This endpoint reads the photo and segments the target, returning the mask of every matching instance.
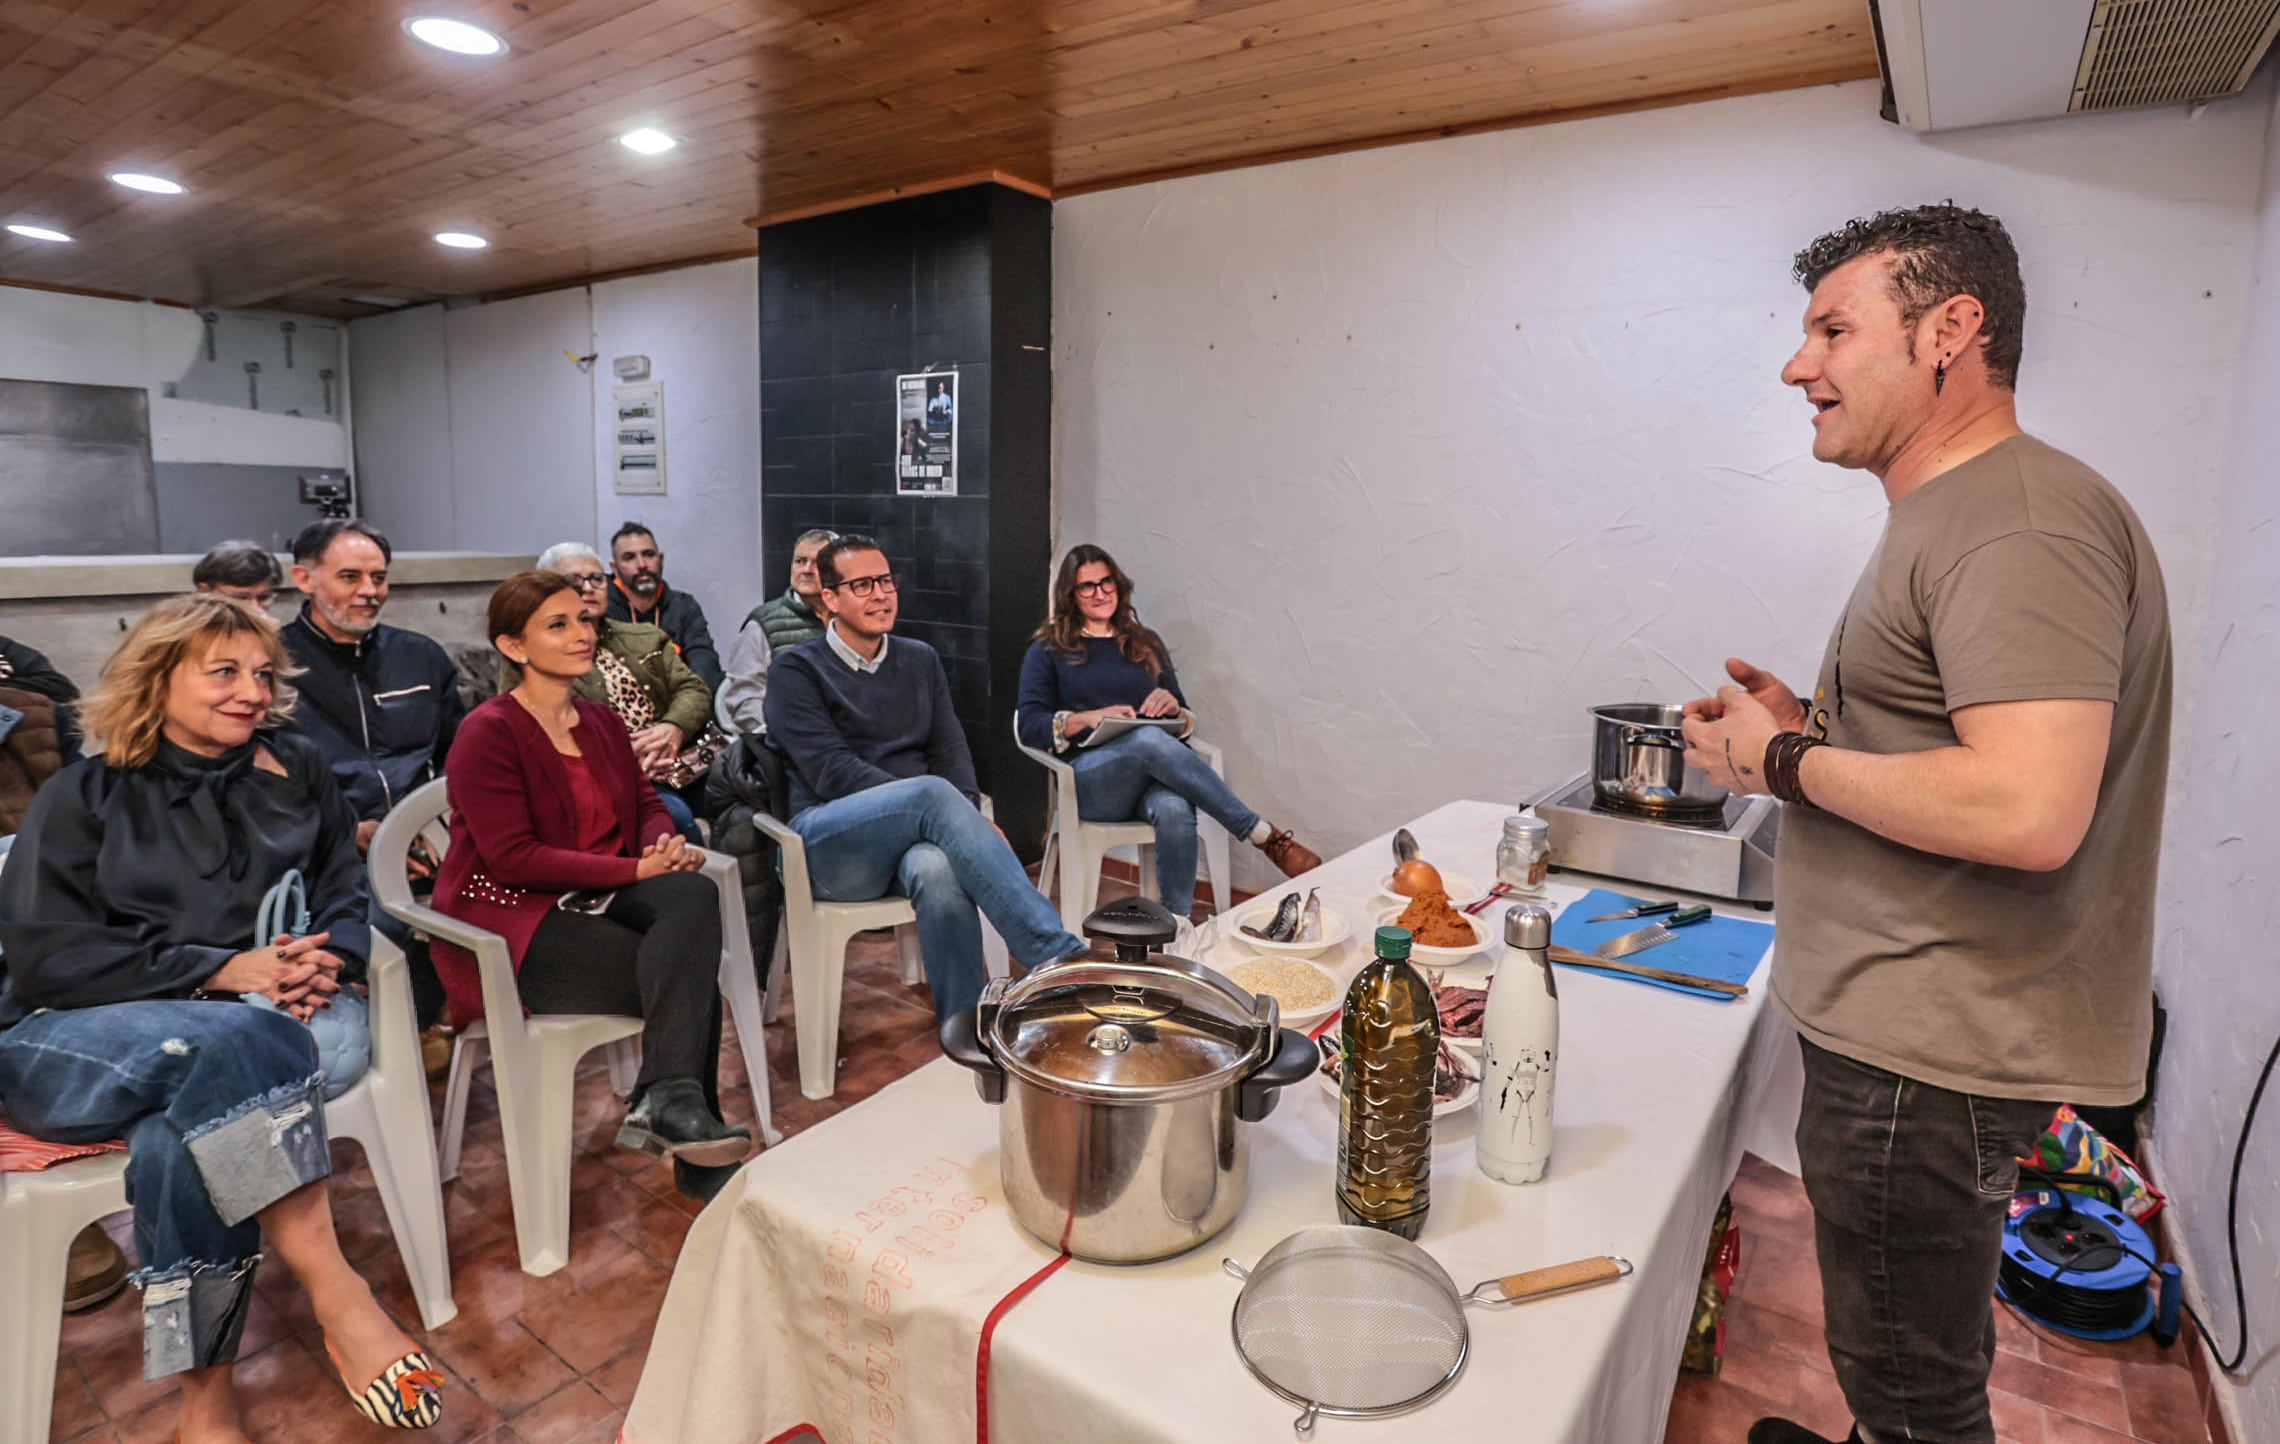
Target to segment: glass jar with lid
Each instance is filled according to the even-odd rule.
[[[1549,871],[1549,823],[1530,808],[1505,819],[1496,854],[1498,877],[1513,891],[1530,896],[1543,896]]]

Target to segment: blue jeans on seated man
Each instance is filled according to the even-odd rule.
[[[897,780],[802,811],[790,824],[805,844],[811,883],[817,901],[864,902],[896,892],[909,898],[916,914],[920,948],[939,1020],[976,1004],[986,978],[979,916],[986,915],[1005,940],[1012,955],[1028,966],[1054,960],[1086,948],[1083,941],[1066,931],[1054,907],[1035,888],[1008,843],[970,801],[944,778],[924,776]]]
[[[289,1015],[229,1001],[136,1001],[77,1009],[38,1011],[0,1034],[0,1109],[19,1130],[54,1143],[90,1143],[123,1138],[130,1149],[124,1183],[134,1214],[139,1269],[132,1279],[143,1291],[144,1371],[147,1380],[233,1361],[237,1354],[262,1243],[256,1213],[331,1171],[314,1044],[309,1029]]]
[[[1142,727],[1093,748],[1077,749],[1070,759],[1076,778],[1080,819],[1101,822],[1146,821],[1154,825],[1157,875],[1161,902],[1175,916],[1186,920],[1192,913],[1198,872],[1196,814],[1199,810],[1220,823],[1237,839],[1246,839],[1260,821],[1201,756],[1165,730]],[[1218,879],[1217,886],[1229,887],[1229,879]]]

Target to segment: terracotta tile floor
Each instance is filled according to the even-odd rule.
[[[1726,1361],[1717,1377],[1682,1373],[1667,1424],[1666,1444],[1740,1444],[1754,1419],[1777,1412],[1833,1438],[1843,1438],[1851,1423],[1827,1359],[1810,1209],[1800,1181],[1749,1155],[1731,1191],[1734,1217],[1743,1230],[1742,1262],[1726,1312]],[[1991,1384],[1994,1423],[2003,1444],[2207,1444],[2209,1437],[2184,1345],[2162,1351],[2145,1334],[2119,1344],[2091,1344],[2035,1327],[1998,1305],[1998,1352]]]
[[[571,1265],[543,1280],[519,1272],[495,1108],[487,1088],[474,1092],[460,1177],[445,1190],[459,1316],[431,1339],[451,1379],[444,1425],[424,1438],[497,1444],[602,1444],[613,1439],[639,1377],[674,1259],[695,1208],[672,1191],[670,1167],[611,1147],[620,1106],[597,1055],[579,1079]],[[1799,1183],[1751,1157],[1732,1191],[1745,1240],[1720,1377],[1681,1376],[1667,1431],[1671,1444],[1740,1444],[1755,1417],[1777,1410],[1839,1438],[1849,1425],[1824,1353],[1809,1212]],[[2142,1338],[2123,1346],[2088,1346],[2036,1332],[2001,1314],[2003,1352],[1995,1372],[1997,1424],[2007,1444],[2090,1444],[2137,1439],[2154,1444],[2205,1444],[2198,1401],[2180,1352],[2162,1353]],[[840,1089],[831,1101],[806,1101],[798,1093],[790,1010],[769,1036],[777,1124],[788,1133],[811,1126],[881,1088],[938,1053],[927,995],[900,984],[892,942],[883,934],[857,941],[845,987]],[[354,1416],[326,1363],[305,1297],[279,1266],[262,1267],[237,1375],[251,1435],[263,1443],[401,1439]],[[139,1309],[132,1289],[98,1309],[66,1319],[52,1422],[54,1441],[161,1441],[173,1438],[174,1387],[140,1379]],[[425,1340],[360,1149],[338,1146],[332,1194],[343,1245],[400,1323]],[[722,1054],[729,1113],[749,1123],[739,1052]],[[124,1214],[109,1222],[122,1243],[132,1242]]]
[[[611,1146],[621,1111],[598,1052],[580,1073],[576,1109],[579,1154],[573,1175],[573,1258],[563,1272],[537,1280],[519,1270],[495,1102],[487,1086],[473,1090],[460,1176],[444,1189],[458,1317],[432,1335],[432,1348],[450,1376],[444,1424],[422,1439],[513,1444],[601,1444],[614,1438],[639,1376],[675,1256],[697,1206],[673,1192],[670,1166]],[[844,989],[840,1087],[833,1099],[817,1103],[799,1096],[790,999],[780,1025],[769,1029],[769,1059],[777,1125],[793,1134],[861,1100],[939,1053],[928,995],[900,984],[892,939],[881,934],[857,940]],[[250,1434],[261,1443],[404,1440],[355,1416],[329,1368],[304,1294],[274,1260],[260,1271],[237,1374]],[[98,1309],[66,1318],[51,1427],[53,1441],[171,1441],[175,1388],[141,1380],[138,1295],[131,1288]],[[336,1144],[332,1199],[343,1246],[399,1323],[428,1343],[360,1148]],[[732,1121],[751,1123],[740,1053],[732,1042],[723,1052],[723,1090]],[[107,1224],[131,1250],[130,1219],[120,1214]]]

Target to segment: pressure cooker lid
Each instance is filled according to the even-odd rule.
[[[990,1049],[1008,1072],[1044,1089],[1099,1101],[1144,1104],[1168,1101],[1230,1086],[1259,1064],[1276,1035],[1278,1023],[1272,998],[1255,1000],[1217,974],[1176,958],[1144,964],[1096,960],[1063,963],[1036,970],[999,994],[981,1027]]]

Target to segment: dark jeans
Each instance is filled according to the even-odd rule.
[[[235,1359],[261,1248],[255,1213],[330,1171],[314,1041],[307,1027],[286,1014],[225,1001],[145,1001],[35,1012],[0,1035],[0,1108],[23,1132],[57,1143],[85,1143],[124,1138],[130,1147],[125,1189],[134,1211],[139,1286],[143,1289],[144,1371],[148,1379]]]
[[[1197,876],[1196,811],[1212,816],[1237,839],[1247,839],[1260,821],[1199,754],[1164,730],[1138,728],[1093,748],[1076,750],[1069,759],[1076,774],[1080,817],[1088,821],[1146,820],[1154,826],[1159,893],[1165,907],[1183,920],[1192,914]],[[1220,898],[1221,911],[1228,909],[1228,899]],[[1216,886],[1231,886],[1222,878]]]
[[[1086,943],[1066,931],[1054,907],[1035,888],[1006,840],[964,795],[942,777],[924,776],[894,780],[805,810],[790,822],[805,844],[811,885],[817,901],[870,902],[898,890],[912,902],[924,965],[939,1021],[977,1004],[986,980],[980,918],[987,915],[1017,960],[1034,967],[1084,949]]]
[[[552,910],[535,931],[517,979],[522,1000],[534,1013],[598,1013],[643,1018],[643,1061],[634,1099],[652,1082],[677,1076],[699,1079],[717,1112],[717,1064],[722,1028],[717,979],[722,949],[719,894],[711,878],[700,873],[667,873],[620,889],[600,916]]]
[[[1929,1085],[1855,1061],[1802,1040],[1805,1073],[1804,1106],[1796,1135],[1805,1185],[1814,1209],[1829,1351],[1838,1382],[1862,1431],[1880,1444],[1994,1444],[1986,1385],[1995,1347],[1994,1296],[2003,1222],[2018,1180],[2017,1158],[2051,1117],[2056,1104],[1966,1095]]]

